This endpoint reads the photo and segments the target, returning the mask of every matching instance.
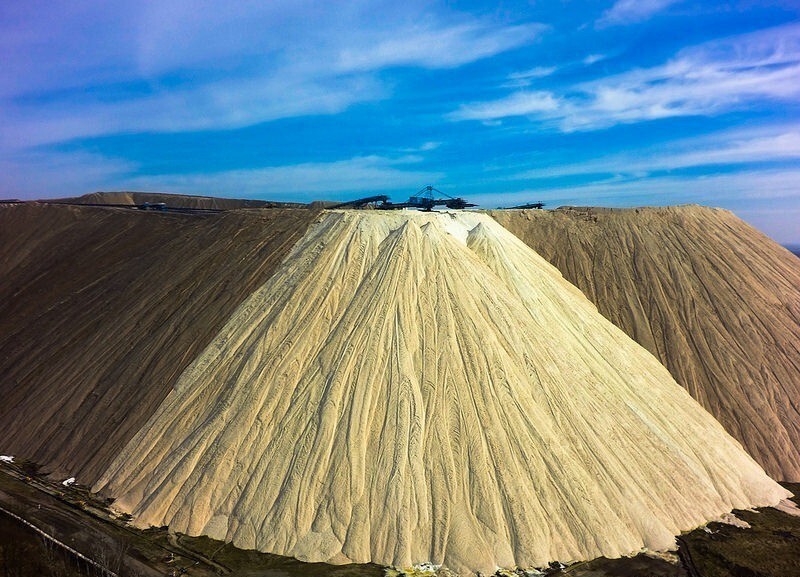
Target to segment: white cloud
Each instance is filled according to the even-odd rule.
[[[261,65],[322,69],[331,68],[338,72],[368,71],[395,66],[417,66],[429,68],[447,68],[471,62],[520,46],[533,40],[547,26],[536,24],[503,26],[446,11],[434,11],[418,0],[406,1],[400,4],[386,1],[364,2],[357,1],[329,3],[300,0],[245,1],[225,6],[221,11],[213,0],[174,0],[170,2],[147,4],[138,17],[137,61],[141,72],[151,75],[182,68],[192,69],[213,67],[226,70],[238,66],[243,57]]]
[[[719,205],[731,204],[731,200],[744,202],[792,198],[800,201],[800,169],[783,169],[779,170],[746,171],[702,176],[669,176],[625,179],[615,178],[584,184],[531,189],[507,194],[476,195],[475,200],[483,205],[495,206],[499,199],[508,204],[528,201],[532,198],[556,202],[561,205],[603,205],[610,206],[657,205],[692,203]]]
[[[620,75],[581,85],[583,103],[577,98],[561,111],[560,125],[565,130],[591,130],[619,124],[682,116],[715,115],[765,100],[788,100],[800,96],[800,60],[795,64],[779,67],[753,67],[746,63],[734,68],[726,62],[718,63],[686,59],[676,61],[662,67]]]
[[[24,152],[0,160],[0,172],[3,176],[4,186],[3,196],[26,199],[71,196],[98,190],[136,190],[258,198],[304,202],[323,197],[329,199],[344,198],[353,193],[384,192],[395,190],[412,191],[427,183],[441,181],[443,173],[417,168],[424,159],[419,153],[435,149],[438,143],[426,142],[413,149],[413,155],[401,149],[392,154],[360,156],[327,162],[310,162],[230,170],[176,174],[171,173],[138,175],[139,166],[133,163],[96,154],[50,151]]]
[[[777,126],[747,131],[740,130],[679,141],[653,148],[642,148],[633,153],[613,155],[577,163],[551,166],[546,168],[529,170],[513,175],[511,179],[542,179],[578,175],[603,174],[642,174],[703,166],[723,165],[728,166],[746,164],[784,162],[800,159],[800,126]]]
[[[469,120],[495,121],[514,116],[527,116],[565,131],[593,130],[619,124],[682,116],[719,114],[733,110],[757,106],[765,101],[793,101],[800,98],[800,25],[789,25],[705,44],[681,52],[672,61],[657,67],[636,70],[567,87],[562,94],[534,93],[515,93],[495,101],[466,104],[448,116],[452,120]],[[523,101],[541,99],[547,94],[546,102],[558,106],[524,107]]]
[[[120,0],[52,6],[35,1],[12,4],[0,19],[0,60],[9,64],[0,70],[0,120],[4,128],[0,140],[14,148],[92,136],[130,132],[182,131],[235,128],[292,116],[337,113],[354,104],[387,97],[392,83],[378,71],[398,65],[436,69],[459,66],[530,43],[544,27],[538,24],[504,25],[446,10],[422,11],[416,0],[397,5],[386,2],[321,3],[305,0],[246,1],[223,7],[211,0],[137,4]]]
[[[384,87],[370,77],[332,79],[319,83],[312,80],[288,77],[255,78],[244,80],[227,80],[187,89],[160,91],[145,97],[115,102],[81,102],[66,110],[58,103],[51,106],[38,106],[35,111],[10,105],[0,109],[0,120],[5,128],[0,133],[0,150],[51,144],[76,138],[139,132],[173,132],[237,128],[277,119],[313,114],[336,114],[356,102],[371,100],[384,96]]]
[[[142,176],[127,180],[120,186],[138,190],[168,190],[172,192],[235,195],[253,198],[286,199],[309,201],[320,197],[331,198],[343,198],[343,193],[382,192],[401,189],[415,190],[423,184],[441,179],[441,173],[407,168],[410,162],[417,159],[364,156],[330,162],[313,162],[251,169],[206,173]]]
[[[545,67],[539,66],[507,75],[507,81],[501,86],[504,88],[523,88],[529,86],[537,79],[544,78],[553,74],[558,69],[555,67]]]
[[[308,50],[313,46],[310,36],[303,31],[309,27],[324,30],[337,22],[336,12],[328,7],[316,10],[310,0],[271,0],[265,3],[246,0],[221,4],[212,0],[171,0],[167,2],[141,2],[135,13],[135,42],[131,47],[135,62],[135,71],[142,77],[155,78],[177,70],[190,70],[194,72],[233,71],[244,61],[270,68],[283,65],[284,51],[288,45]]]
[[[591,54],[587,56],[582,60],[584,65],[589,66],[606,58],[606,55],[602,54]]]
[[[800,130],[793,130],[770,136],[736,140],[717,148],[710,148],[667,156],[658,161],[650,163],[653,168],[663,168],[667,169],[700,166],[733,164],[800,159]],[[643,164],[643,170],[647,164]]]
[[[440,147],[443,143],[436,141],[427,141],[418,146],[402,149],[403,152],[414,154],[415,153],[424,152],[428,152],[436,149]]]
[[[558,69],[555,67],[543,67],[539,66],[507,75],[510,80],[519,80],[533,78],[540,78],[548,76],[554,73]]]
[[[488,28],[478,22],[445,27],[416,26],[408,30],[399,30],[390,37],[377,38],[372,46],[359,46],[342,50],[335,64],[339,69],[347,71],[362,71],[397,66],[419,66],[427,68],[450,68],[488,57],[531,42],[545,27],[539,24],[515,26],[500,28]]]
[[[551,93],[542,91],[519,91],[499,100],[487,102],[462,105],[459,109],[447,115],[452,120],[476,120],[487,121],[516,116],[526,116],[541,113],[549,114],[557,112],[559,108],[559,103]]]
[[[681,0],[617,0],[610,9],[605,12],[596,24],[599,27],[629,24],[645,21],[670,6]]]

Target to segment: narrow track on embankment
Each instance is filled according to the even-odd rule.
[[[58,486],[41,479],[28,476],[13,466],[4,465],[0,470],[0,511],[19,522],[68,553],[102,571],[104,575],[117,576],[116,572],[98,562],[93,551],[103,550],[124,556],[120,565],[134,571],[142,577],[168,575],[175,570],[186,570],[184,574],[199,577],[230,574],[229,568],[181,546],[179,539],[165,538],[163,544],[137,530],[126,526],[95,504],[80,505],[78,495],[70,494],[70,489],[61,490]],[[172,555],[176,561],[166,562]]]
[[[6,509],[0,505],[0,512],[16,520],[32,530],[43,538],[60,547],[75,557],[90,565],[103,574],[113,577],[118,577],[118,574],[108,569],[103,565],[84,555],[28,521]]]

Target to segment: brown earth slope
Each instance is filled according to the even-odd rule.
[[[140,205],[146,203],[165,203],[170,207],[178,207],[198,209],[217,209],[228,210],[242,208],[302,207],[302,203],[283,203],[261,200],[224,198],[204,196],[163,193],[139,192],[120,191],[116,192],[96,192],[72,198],[57,199],[57,201],[84,204],[121,204]]]
[[[185,367],[200,353],[240,303],[269,278],[280,261],[319,213],[302,209],[273,209],[238,211],[209,215],[162,214],[118,209],[37,204],[0,205],[0,427],[0,453],[19,455],[39,462],[59,474],[77,476],[79,482],[92,483],[159,405]]]
[[[566,208],[553,211],[492,211],[493,217],[560,269],[567,279],[582,289],[603,314],[658,357],[677,380],[735,436],[774,478],[800,482],[800,261],[787,250],[725,210],[690,206],[682,207],[631,209]]]

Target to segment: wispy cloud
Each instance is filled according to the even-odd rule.
[[[383,97],[385,93],[381,84],[368,77],[329,79],[320,83],[304,78],[281,77],[270,79],[234,79],[178,90],[160,91],[149,96],[115,102],[92,101],[78,102],[66,109],[59,103],[36,107],[35,111],[24,107],[9,105],[0,110],[0,120],[5,128],[0,133],[0,149],[27,147],[56,143],[78,138],[137,132],[173,132],[238,128],[272,120],[312,114],[336,114],[354,103]]]
[[[438,141],[427,141],[416,147],[405,148],[401,151],[412,154],[423,152],[427,152],[435,150],[439,148],[443,144]]]
[[[582,96],[565,111],[561,126],[568,130],[596,129],[619,123],[626,123],[681,116],[714,115],[741,108],[766,100],[789,100],[800,96],[800,25],[772,30],[773,38],[767,42],[762,34],[744,36],[732,41],[710,44],[682,52],[672,61],[662,66],[630,72],[579,85]],[[722,53],[719,45],[729,45],[732,52]]]
[[[459,109],[449,114],[448,118],[452,120],[470,120],[491,121],[506,117],[536,115],[542,113],[549,114],[556,113],[561,106],[551,93],[543,91],[519,91],[499,100],[487,102],[462,105]]]
[[[753,130],[739,130],[678,141],[652,148],[638,148],[635,153],[616,154],[577,163],[571,163],[524,171],[509,177],[515,179],[543,179],[579,175],[620,174],[624,175],[643,174],[697,167],[726,166],[760,163],[777,163],[796,160],[800,160],[800,126],[776,126]]]
[[[573,70],[580,67],[590,66],[598,62],[606,59],[609,55],[595,53],[590,54],[579,60],[560,63],[559,66],[539,66],[515,72],[510,74],[506,77],[506,81],[501,84],[500,88],[520,89],[528,87],[535,83],[552,75],[558,71],[566,71]]]
[[[556,126],[565,131],[594,130],[619,124],[682,116],[715,115],[767,101],[796,100],[800,95],[800,25],[789,25],[705,44],[681,52],[671,61],[661,66],[636,70],[568,87],[561,93],[519,91],[496,101],[465,104],[448,116],[452,120],[469,120],[495,121],[514,116],[527,116],[536,121]]]
[[[662,168],[671,168],[763,162],[800,159],[800,130],[792,129],[776,135],[735,140],[722,147],[688,152],[665,158],[662,162]]]
[[[372,46],[345,47],[340,53],[336,66],[344,71],[363,71],[398,66],[418,66],[428,68],[448,68],[458,66],[494,55],[530,42],[546,27],[540,24],[513,26],[501,28],[493,28],[475,22],[448,27],[415,26],[407,30],[399,30],[390,37],[378,37]]]
[[[605,59],[607,55],[601,54],[590,54],[583,59],[582,62],[584,65],[589,66],[600,61]]]
[[[228,196],[282,200],[309,201],[321,198],[332,199],[344,198],[351,193],[378,191],[383,192],[416,190],[422,183],[442,181],[444,173],[425,168],[425,154],[438,148],[439,142],[426,141],[413,148],[388,150],[382,155],[365,155],[324,162],[304,162],[228,170],[214,170],[178,173],[139,174],[140,166],[135,163],[98,154],[52,150],[22,151],[0,159],[0,172],[3,176],[3,196],[28,199],[74,195],[96,190],[123,190],[166,191],[191,194],[213,194]]]
[[[688,203],[697,203],[722,206],[742,205],[753,201],[768,201],[778,199],[797,198],[800,179],[800,169],[777,169],[765,171],[747,171],[699,176],[665,176],[645,178],[613,178],[585,184],[525,189],[517,192],[477,195],[473,199],[485,206],[495,206],[500,202],[511,204],[526,202],[534,198],[560,205],[630,206],[635,205],[666,205]]]
[[[629,24],[645,21],[674,4],[678,3],[681,0],[617,0],[610,9],[603,13],[602,17],[595,23],[599,27],[604,27]]]
[[[167,132],[238,128],[292,116],[339,113],[356,103],[388,98],[393,84],[381,72],[394,67],[455,68],[532,42],[545,27],[539,24],[507,25],[442,10],[420,19],[413,1],[388,12],[378,3],[351,3],[346,7],[303,0],[238,3],[225,11],[207,10],[187,0],[166,3],[146,3],[139,9],[126,2],[89,2],[79,7],[59,4],[52,9],[25,3],[10,8],[11,16],[0,18],[0,59],[10,64],[0,72],[0,112],[6,146],[31,146],[85,137],[132,132]],[[46,10],[49,18],[39,17]]]
[[[509,74],[506,81],[502,86],[504,88],[523,88],[529,86],[538,79],[545,78],[556,72],[557,67],[547,67],[539,66]]]
[[[507,75],[509,80],[521,80],[535,78],[541,78],[546,77],[554,73],[558,69],[555,67],[545,67],[539,66]]]
[[[417,169],[413,167],[414,158],[392,158],[380,156],[365,156],[330,162],[313,162],[240,170],[224,171],[211,173],[165,174],[138,177],[126,181],[125,186],[139,190],[168,190],[176,192],[233,195],[259,198],[304,200],[309,201],[322,197],[335,200],[345,197],[342,193],[381,192],[402,189],[415,189],[422,183],[433,182],[441,179],[442,173]]]
[[[479,60],[525,44],[535,39],[548,26],[532,23],[504,26],[482,19],[443,10],[422,9],[425,2],[410,0],[401,4],[386,1],[322,3],[311,0],[272,0],[268,2],[240,2],[221,11],[199,10],[196,1],[174,0],[168,3],[154,3],[146,6],[139,15],[137,60],[139,68],[145,75],[158,75],[177,69],[199,70],[237,68],[243,58],[252,65],[297,67],[340,72],[362,72],[397,66],[411,66],[427,68],[448,68]]]
[[[77,138],[140,132],[172,132],[231,129],[273,120],[313,114],[319,115],[339,113],[354,103],[377,99],[385,95],[383,85],[369,77],[330,79],[317,83],[311,79],[286,77],[266,79],[234,79],[182,89],[160,91],[148,96],[114,102],[92,100],[74,103],[69,108],[57,102],[32,109],[10,105],[0,109],[0,121],[5,127],[0,133],[0,149],[26,147],[57,143]]]

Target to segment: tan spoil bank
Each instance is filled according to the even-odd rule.
[[[158,214],[137,210],[36,204],[0,205],[0,453],[35,461],[60,480],[75,476],[80,484],[92,484],[158,407],[188,364],[203,350],[245,298],[267,280],[318,213],[309,210],[283,209],[236,211],[211,215]]]
[[[630,209],[566,208],[553,211],[521,210],[491,211],[494,218],[556,266],[597,305],[599,311],[662,361],[677,381],[724,425],[773,478],[800,483],[800,272],[800,259],[726,210],[695,206],[674,207]]]

